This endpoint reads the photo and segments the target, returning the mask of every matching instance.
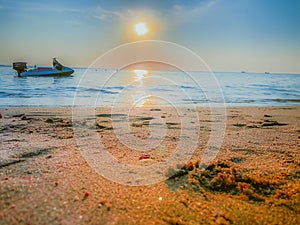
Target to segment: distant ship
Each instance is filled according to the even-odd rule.
[[[241,71],[241,73],[247,73],[245,71]]]
[[[56,60],[55,56],[53,59],[53,67],[36,67],[33,69],[31,69],[27,70],[27,63],[25,62],[14,62],[13,65],[13,69],[14,69],[18,72],[18,76],[20,77],[27,76],[67,76],[71,75],[74,71],[74,70],[68,67],[64,66]]]
[[[269,72],[265,72],[265,74],[271,74]]]

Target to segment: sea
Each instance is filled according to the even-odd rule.
[[[164,70],[160,71],[140,70],[122,70],[98,68],[75,68],[73,75],[66,77],[18,77],[16,71],[12,70],[12,66],[1,65],[0,68],[0,107],[56,107],[97,106],[116,106],[120,105],[145,106],[165,105],[182,106],[192,105],[197,106],[217,106],[221,105],[229,107],[244,106],[300,106],[300,74],[261,73],[241,72],[216,72],[190,71],[186,72],[173,70],[173,71]]]

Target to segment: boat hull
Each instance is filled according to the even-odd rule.
[[[47,68],[43,69],[43,68],[32,69],[21,73],[21,76],[69,76],[74,73],[74,70],[68,67],[63,66],[61,70],[59,70],[55,68]]]

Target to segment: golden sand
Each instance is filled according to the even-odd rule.
[[[192,117],[197,113],[198,119],[195,126],[199,128],[199,141],[191,159],[176,167],[168,179],[151,185],[133,186],[116,183],[98,174],[86,161],[82,155],[74,137],[72,115],[72,109],[64,108],[20,108],[0,109],[1,117],[0,131],[1,141],[0,176],[0,224],[298,224],[300,220],[300,156],[299,152],[300,134],[300,107],[242,107],[227,109],[225,133],[221,148],[213,162],[206,165],[200,164],[215,121],[211,119],[211,110],[204,108],[191,109],[185,108],[185,117]],[[164,146],[162,152],[160,147],[144,153],[134,150],[120,142],[115,132],[113,123],[110,116],[111,110],[107,108],[97,108],[94,119],[95,125],[90,127],[99,135],[106,150],[122,163],[137,165],[149,165],[164,161],[170,156],[180,140],[182,125],[179,118],[171,108],[163,107],[159,108],[147,108],[139,114],[131,115],[129,122],[132,135],[141,140],[146,140],[150,135],[149,125],[154,114],[159,116],[166,124],[166,134],[160,146]],[[112,169],[118,174],[118,169],[112,164],[106,164],[107,170]],[[142,160],[141,154],[150,154]]]

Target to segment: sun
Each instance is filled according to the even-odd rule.
[[[146,23],[144,22],[140,22],[134,25],[134,30],[135,32],[138,36],[142,36],[148,33],[149,31],[149,29]]]

